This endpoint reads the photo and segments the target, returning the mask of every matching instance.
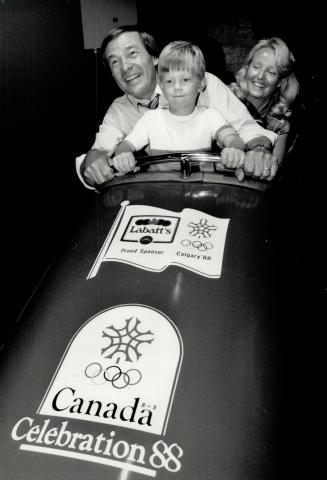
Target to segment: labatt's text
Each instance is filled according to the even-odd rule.
[[[171,233],[171,228],[169,228],[161,226],[150,226],[152,227],[147,226],[137,227],[139,226],[132,225],[130,229],[130,233],[140,233],[145,234],[143,233],[150,234],[163,234],[170,235]]]
[[[66,411],[75,414],[82,414],[106,418],[113,420],[118,419],[127,422],[135,422],[141,425],[147,425],[151,426],[152,412],[149,408],[139,408],[140,398],[138,397],[134,398],[134,403],[131,405],[126,405],[121,408],[116,403],[112,402],[105,404],[98,400],[86,400],[79,397],[75,397],[75,390],[70,387],[65,387],[58,391],[54,397],[52,403],[52,407],[55,411],[60,412]]]
[[[156,441],[152,446],[150,452],[143,444],[130,443],[124,440],[116,438],[116,431],[112,430],[105,436],[102,432],[96,436],[88,433],[72,432],[69,428],[69,421],[64,421],[58,426],[51,426],[51,419],[47,419],[42,422],[38,423],[31,417],[22,417],[14,426],[12,432],[12,440],[34,445],[37,452],[38,445],[41,453],[44,446],[57,449],[62,449],[73,452],[81,452],[91,455],[94,462],[94,455],[110,458],[123,462],[147,466],[157,469],[164,468],[171,472],[178,472],[182,467],[180,459],[183,455],[183,449],[176,443],[168,445],[162,440]]]

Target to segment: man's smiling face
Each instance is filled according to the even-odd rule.
[[[154,91],[156,84],[156,69],[157,59],[153,57],[148,53],[138,32],[125,32],[110,42],[105,49],[105,55],[111,70],[114,79],[119,87],[122,91],[139,99],[150,99]]]

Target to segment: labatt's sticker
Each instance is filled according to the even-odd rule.
[[[122,305],[104,311],[91,318],[76,334],[67,349],[37,412],[42,415],[63,417],[102,423],[160,435],[165,434],[182,360],[183,352],[181,337],[176,327],[167,317],[157,310],[141,305]]]
[[[170,265],[177,265],[209,278],[219,278],[221,275],[223,255],[229,219],[221,219],[193,209],[185,209],[181,212],[175,212],[145,205],[129,205],[128,201],[122,202],[120,211],[88,275],[88,279],[95,277],[102,263],[110,261],[117,261],[155,272],[161,272]]]

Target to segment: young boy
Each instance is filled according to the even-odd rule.
[[[197,46],[185,41],[175,41],[167,45],[159,56],[158,65],[158,74],[159,84],[168,102],[168,109],[160,108],[146,112],[122,142],[116,148],[113,160],[113,165],[119,172],[126,173],[135,169],[136,162],[133,153],[149,145],[151,154],[155,154],[180,151],[210,151],[215,141],[222,150],[221,155],[222,163],[230,168],[235,168],[243,165],[245,157],[244,151],[245,144],[234,129],[216,109],[196,106],[197,98],[200,92],[204,87],[205,62],[202,52]]]

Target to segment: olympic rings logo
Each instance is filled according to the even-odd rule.
[[[94,384],[99,385],[105,384],[106,382],[110,382],[114,388],[122,389],[128,386],[132,386],[137,384],[142,380],[142,375],[140,371],[136,369],[130,369],[125,372],[124,373],[118,365],[112,365],[104,369],[100,363],[95,362],[89,364],[85,369],[85,376],[93,381]]]
[[[185,247],[189,247],[191,246],[199,250],[200,251],[205,251],[209,250],[213,248],[213,244],[210,242],[206,242],[202,243],[201,241],[197,240],[196,240],[192,242],[190,240],[186,239],[181,242],[181,244]]]

